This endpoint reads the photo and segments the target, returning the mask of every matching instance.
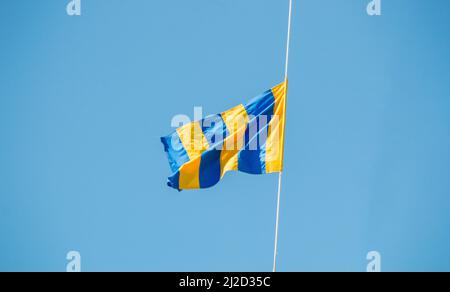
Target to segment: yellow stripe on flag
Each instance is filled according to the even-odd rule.
[[[199,155],[199,157],[186,163],[180,168],[179,187],[181,189],[196,189],[200,188],[199,174],[200,168],[201,158]]]
[[[221,115],[223,120],[226,125],[228,132],[227,138],[224,141],[223,148],[221,152],[220,162],[221,168],[221,178],[227,171],[238,170],[238,154],[240,150],[244,147],[245,132],[249,119],[245,108],[242,104],[230,110],[221,113]]]
[[[273,88],[272,87],[272,92],[275,99],[274,111],[274,115],[271,120],[269,124],[269,128],[266,146],[266,173],[280,172],[283,168],[283,162],[284,148],[286,101],[286,96],[288,83],[287,80]]]
[[[206,138],[203,133],[202,129],[199,121],[193,122],[185,125],[181,127],[176,130],[185,149],[188,155],[190,160],[193,160],[200,156],[203,152],[209,148],[209,144]]]

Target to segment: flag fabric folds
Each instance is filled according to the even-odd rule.
[[[178,128],[171,134],[160,139],[167,154],[172,174],[168,179],[168,186],[178,190],[207,188],[213,186],[219,182],[227,171],[238,171],[253,174],[261,174],[279,172],[283,169],[284,136],[286,104],[287,80],[254,98],[245,105],[240,105],[216,115],[209,116],[199,121],[195,121],[184,125]]]

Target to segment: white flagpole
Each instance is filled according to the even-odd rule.
[[[276,272],[277,259],[278,247],[278,234],[279,224],[280,202],[281,193],[282,175],[282,171],[280,171],[278,179],[278,189],[277,202],[276,217],[275,240],[274,248],[273,267],[273,272]],[[289,8],[288,27],[288,31],[286,49],[285,72],[285,81],[287,81],[288,77],[289,52],[290,43],[291,29],[292,7],[292,0],[289,0]],[[286,93],[286,99],[287,97],[287,91]]]

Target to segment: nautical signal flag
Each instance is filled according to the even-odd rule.
[[[251,100],[245,105],[241,104],[231,109],[216,115],[209,116],[199,121],[190,122],[178,128],[171,134],[161,138],[173,174],[168,178],[168,186],[178,190],[191,189],[198,189],[211,187],[218,183],[228,171],[238,171],[253,174],[261,174],[279,172],[283,170],[283,159],[287,84],[287,80]]]

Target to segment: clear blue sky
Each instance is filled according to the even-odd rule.
[[[283,80],[288,0],[151,0],[82,0],[82,17],[68,17],[65,12],[66,0],[31,1],[7,0],[0,5],[0,270],[65,270],[67,251],[81,251],[83,271],[270,271],[272,267],[277,175],[253,176],[241,173],[230,174],[213,189],[177,193],[164,184],[170,171],[159,137],[172,131],[169,123],[174,114],[193,114],[193,106],[203,106],[206,114],[218,113],[246,101]],[[450,1],[383,0],[382,17],[369,17],[364,10],[369,0],[295,0],[290,69],[285,170],[280,221],[279,271],[365,271],[367,251],[380,251],[383,271],[450,270]]]

